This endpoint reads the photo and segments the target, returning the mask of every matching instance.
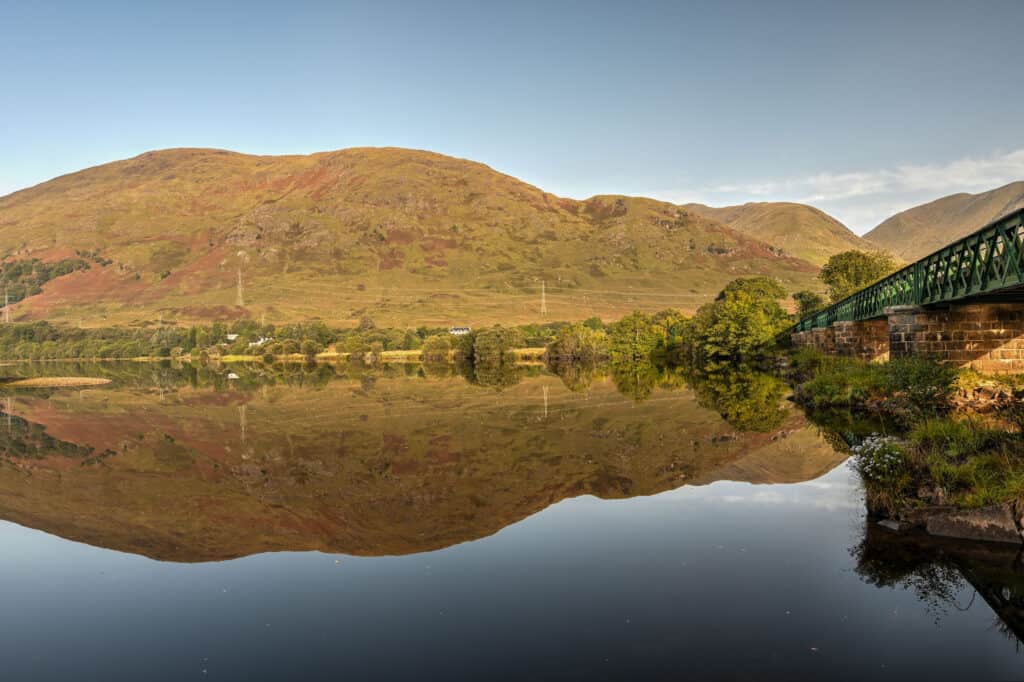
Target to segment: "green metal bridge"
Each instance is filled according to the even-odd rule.
[[[1024,301],[1024,209],[1020,209],[1001,218],[920,260],[813,315],[803,318],[792,330],[798,332],[827,327],[838,321],[860,321],[885,317],[885,308],[905,305],[920,306],[945,303],[965,299],[997,299],[1010,297]]]

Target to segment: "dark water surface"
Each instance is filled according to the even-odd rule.
[[[683,388],[664,378],[638,403],[600,376],[570,392],[559,378],[534,372],[496,389],[417,369],[370,373],[335,370],[273,377],[241,369],[236,381],[133,367],[103,389],[11,392],[1,406],[0,521],[0,655],[4,680],[532,680],[563,679],[670,680],[1003,680],[1024,678],[1017,634],[1024,632],[1024,570],[1016,549],[891,536],[866,523],[858,483],[834,437],[811,425],[762,378],[729,379],[724,386]]]

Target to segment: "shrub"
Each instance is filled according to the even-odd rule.
[[[907,453],[903,445],[895,438],[876,434],[867,438],[852,448],[854,466],[864,481],[867,505],[871,511],[892,514],[898,510],[904,503],[913,480],[912,471]]]
[[[922,358],[894,359],[885,365],[886,390],[901,399],[906,409],[922,415],[932,415],[942,413],[948,409],[958,373],[956,368]]]

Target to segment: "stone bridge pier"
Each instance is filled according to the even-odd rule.
[[[796,347],[811,347],[825,353],[876,361],[910,357],[925,357],[986,373],[1024,373],[1024,302],[984,302],[921,307],[917,306],[899,306],[885,309],[886,318],[853,322],[836,322],[831,327],[793,333],[792,340]]]

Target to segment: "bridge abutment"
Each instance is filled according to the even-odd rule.
[[[970,368],[987,373],[1024,373],[1024,303],[973,303],[959,305],[953,304],[943,308],[927,308],[904,306],[886,309],[890,332],[890,354],[892,358],[907,357],[930,357],[942,362]]]
[[[793,334],[792,339],[795,346],[812,348],[822,353],[829,354],[836,354],[835,337],[835,333],[832,327],[827,328],[818,328]]]
[[[886,319],[835,323],[830,327],[795,333],[791,338],[796,347],[811,347],[823,353],[876,361],[913,357],[924,357],[986,373],[1024,373],[1024,303],[972,303],[932,308],[913,306],[899,306],[885,309]]]
[[[857,358],[868,361],[884,361],[889,359],[890,351],[890,327],[887,320],[868,320],[852,322],[837,322],[833,325],[836,351],[838,355]]]

